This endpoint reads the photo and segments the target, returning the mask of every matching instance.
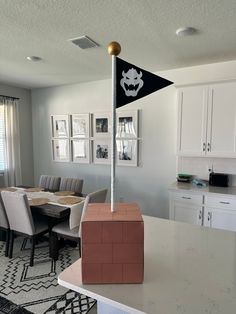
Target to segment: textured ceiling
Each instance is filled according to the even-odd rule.
[[[111,76],[111,60],[107,52],[107,44],[113,40],[119,41],[122,47],[121,58],[133,63],[150,71],[154,71],[236,59],[236,0],[230,0],[71,0],[0,0],[0,81],[18,86],[31,88],[76,83],[107,78]],[[68,39],[77,37],[86,35],[98,43],[100,47],[86,50],[82,50],[71,43]],[[175,33],[176,29],[183,26],[192,26],[199,29],[199,33],[190,37],[177,37]],[[40,56],[44,61],[36,63],[27,61],[26,56]]]

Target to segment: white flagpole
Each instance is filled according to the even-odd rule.
[[[115,42],[111,42],[108,47],[108,53],[113,56],[112,57],[112,111],[112,122],[111,143],[111,212],[115,212],[115,171],[116,151],[116,101],[117,97],[116,92],[116,56],[120,53],[121,49],[119,43]]]

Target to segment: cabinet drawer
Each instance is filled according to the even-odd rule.
[[[203,201],[203,195],[192,194],[186,193],[174,193],[173,195],[173,199],[174,201],[188,204],[197,204],[202,205]]]
[[[205,205],[209,207],[215,207],[225,209],[232,209],[236,210],[236,199],[232,199],[225,197],[218,197],[206,196]]]

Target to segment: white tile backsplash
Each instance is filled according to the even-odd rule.
[[[192,174],[201,179],[208,180],[209,176],[209,172],[208,169],[212,169],[213,166],[214,173],[215,172],[231,174],[231,181],[233,186],[236,186],[236,158],[212,158],[206,157],[208,158],[200,157],[177,157],[177,173],[187,173]]]

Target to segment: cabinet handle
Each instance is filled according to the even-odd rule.
[[[207,220],[210,221],[211,219],[211,212],[208,212],[208,215]]]
[[[205,153],[206,149],[206,143],[203,143],[203,150]]]
[[[191,199],[191,197],[188,197],[182,196],[183,199]]]
[[[202,220],[202,211],[200,209],[199,214],[199,220]]]
[[[221,201],[218,203],[225,204],[230,204],[230,202]]]
[[[211,146],[209,142],[207,145],[207,151],[209,152],[211,148]]]

